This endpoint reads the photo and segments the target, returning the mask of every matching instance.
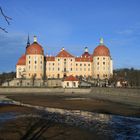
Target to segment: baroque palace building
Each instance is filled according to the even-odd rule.
[[[37,79],[52,78],[64,78],[72,75],[72,76],[76,77],[80,76],[85,77],[85,78],[90,77],[94,79],[108,79],[112,77],[113,73],[113,62],[110,53],[109,49],[105,46],[102,37],[99,44],[94,50],[92,54],[89,53],[87,47],[85,47],[84,53],[79,57],[77,57],[71,54],[63,48],[60,51],[56,56],[46,56],[45,57],[43,48],[37,41],[37,39],[35,35],[34,37],[34,41],[31,45],[28,37],[28,40],[25,53],[19,59],[16,65],[16,78],[20,78],[29,79],[33,78]]]

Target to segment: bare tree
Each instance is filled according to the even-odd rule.
[[[0,17],[1,15],[9,26],[10,24],[10,20],[12,20],[12,18],[6,15],[3,11],[2,7],[0,5]],[[8,33],[8,31],[4,28],[0,26],[0,29],[6,33]]]

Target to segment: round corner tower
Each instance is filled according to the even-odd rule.
[[[102,37],[100,40],[100,44],[94,49],[93,56],[93,78],[98,79],[108,79],[112,77],[113,73],[113,63],[110,53],[109,49],[104,45],[104,42]]]
[[[34,42],[32,44],[27,47],[26,48],[26,78],[29,79],[34,77],[36,79],[42,79],[44,75],[44,51],[41,45],[39,43],[38,45],[37,38],[38,37],[34,36]]]

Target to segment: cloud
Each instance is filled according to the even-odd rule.
[[[5,34],[7,33],[0,32],[0,72],[4,71],[15,70],[15,65],[17,62],[17,60],[20,56],[22,54],[25,52],[26,38],[28,37],[24,34],[20,33],[14,33],[16,32]]]
[[[123,35],[130,35],[134,33],[134,30],[132,29],[125,29],[127,30],[117,31],[118,34]]]
[[[138,24],[135,24],[131,26],[126,29],[120,30],[115,32],[118,33],[116,34],[127,36],[133,36],[131,35],[135,36],[133,35],[138,36],[136,35],[140,36],[140,23],[136,23]]]

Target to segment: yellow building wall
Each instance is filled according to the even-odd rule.
[[[24,65],[17,65],[16,68],[16,78],[24,78],[26,75],[26,66]]]
[[[92,63],[90,62],[81,62],[75,61],[75,58],[73,57],[68,57],[70,58],[64,57],[55,57],[55,61],[47,61],[46,64],[46,76],[49,78],[63,78],[65,74],[67,76],[71,75],[76,76],[81,76],[85,77],[92,76]]]
[[[97,56],[93,57],[93,76],[95,79],[100,78],[101,79],[105,79],[105,78],[109,79],[113,73],[112,74],[113,67],[113,63],[112,65],[111,58],[108,56]]]
[[[26,78],[29,79],[31,79],[34,75],[36,79],[42,79],[44,75],[44,56],[42,55],[26,55]]]

